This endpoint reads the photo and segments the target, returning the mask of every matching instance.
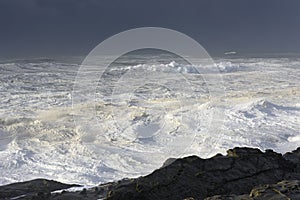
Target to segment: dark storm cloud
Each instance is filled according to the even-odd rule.
[[[130,28],[149,26],[159,26],[173,29],[183,32],[199,41],[211,54],[220,54],[228,50],[233,50],[246,53],[273,52],[285,53],[290,52],[300,52],[300,44],[299,40],[300,30],[300,1],[294,0],[214,0],[156,0],[147,1],[143,0],[13,0],[0,0],[0,57],[11,56],[24,56],[85,55],[96,45],[103,40],[112,35]]]

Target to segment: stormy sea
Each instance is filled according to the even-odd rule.
[[[79,69],[83,66],[78,62],[66,61],[62,59],[7,60],[0,63],[0,178],[0,185],[40,178],[51,179],[62,182],[89,186],[130,177],[132,178],[148,174],[161,166],[164,161],[171,157],[177,158],[192,155],[208,158],[218,153],[224,154],[226,150],[236,146],[253,147],[263,150],[270,149],[282,153],[295,150],[300,144],[300,58],[293,56],[269,56],[263,57],[230,55],[214,59],[214,65],[218,69],[214,75],[207,69],[211,66],[202,66],[200,71],[185,60],[170,53],[161,53],[147,52],[142,54],[134,53],[125,55],[114,61],[93,84],[95,88],[92,95],[75,89],[83,81],[76,79]],[[212,96],[210,88],[219,87],[220,94]],[[218,83],[209,80],[204,77],[217,77]],[[96,69],[98,65],[88,69]],[[92,70],[86,74],[93,74]]]

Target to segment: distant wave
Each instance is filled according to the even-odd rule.
[[[111,71],[120,71],[127,70],[140,69],[154,71],[159,71],[172,73],[172,72],[193,74],[204,73],[205,73],[209,67],[213,67],[211,66],[198,66],[196,67],[192,65],[182,64],[178,63],[174,61],[169,62],[171,63],[163,64],[141,64],[126,66],[120,66],[116,68],[111,69]],[[243,67],[237,64],[233,64],[233,63],[228,61],[226,62],[222,62],[216,63],[216,65],[220,71],[221,72],[225,73],[230,72],[234,72],[239,70]],[[202,71],[197,71],[200,69]]]
[[[163,64],[140,64],[128,66],[123,66],[116,68],[111,69],[112,71],[119,70],[121,71],[126,70],[140,69],[154,71],[170,72],[189,73],[198,73],[198,72],[194,66],[190,65],[186,65],[180,64],[174,61],[169,62],[171,63]]]
[[[242,67],[238,64],[233,64],[232,62],[226,61],[228,62],[220,62],[216,64],[219,70],[222,72],[228,73],[229,72],[234,72],[239,71]]]

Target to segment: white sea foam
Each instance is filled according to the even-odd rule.
[[[204,157],[209,157],[219,152],[224,153],[226,149],[236,146],[249,146],[264,149],[270,148],[283,153],[299,146],[300,131],[300,59],[282,58],[251,58],[230,60],[220,59],[216,63],[223,77],[226,97],[211,100],[206,87],[207,83],[201,78],[201,73],[205,73],[205,69],[198,74],[194,67],[172,60],[163,64],[137,64],[120,66],[107,72],[111,76],[118,75],[119,71],[140,69],[164,73],[183,73],[191,82],[191,88],[200,85],[196,90],[186,88],[180,89],[182,82],[166,78],[166,82],[176,91],[150,85],[137,89],[131,94],[114,93],[107,101],[105,94],[111,95],[110,90],[116,82],[106,80],[99,84],[100,92],[95,94],[95,98],[72,106],[71,98],[73,83],[78,65],[50,62],[29,62],[0,64],[0,98],[2,103],[0,107],[0,184],[8,183],[42,177],[65,182],[90,185],[126,177],[134,177],[148,173],[161,166],[166,158],[194,154]],[[216,133],[210,132],[208,123],[214,114],[222,111],[226,115],[222,127],[216,127]],[[81,123],[74,123],[74,118],[78,115],[86,115],[89,111],[94,112],[97,117],[97,125],[88,128],[89,116]],[[212,121],[219,120],[215,117]]]
[[[171,72],[190,73],[198,73],[194,66],[190,65],[182,64],[180,64],[175,61],[172,61],[166,64],[141,64],[126,66],[124,66],[113,69],[111,70],[119,70],[119,71],[136,69],[140,69],[154,71]]]
[[[204,69],[211,67],[212,66],[201,66],[202,71],[198,71],[194,66],[186,64],[181,64],[175,61],[172,61],[166,64],[139,64],[135,65],[123,66],[116,68],[112,69],[112,71],[116,70],[120,71],[127,70],[140,69],[152,71],[170,72],[189,73],[197,74],[200,73],[204,73],[208,72]],[[244,68],[237,63],[233,63],[229,61],[223,61],[215,64],[217,65],[217,66],[221,73],[222,72],[232,72],[240,70]]]

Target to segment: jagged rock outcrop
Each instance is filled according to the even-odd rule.
[[[96,199],[119,200],[149,200],[158,199],[162,200],[166,199],[171,200],[183,199],[190,200],[215,200],[219,199],[224,200],[249,200],[272,199],[299,199],[300,161],[300,148],[290,153],[282,155],[271,150],[267,150],[263,152],[258,149],[248,148],[235,148],[227,151],[226,157],[220,154],[208,159],[202,159],[196,156],[191,156],[178,159],[168,159],[161,168],[146,176],[133,179],[124,179],[119,181],[104,184],[91,188],[73,192],[65,191],[61,192],[51,193],[52,191],[64,189],[75,186],[42,179],[19,183],[12,184],[4,186],[0,186],[0,199],[9,199],[16,196],[18,200],[25,199],[41,200],[54,199],[66,200],[87,199],[92,200]]]
[[[175,160],[173,163],[155,171],[151,174],[147,176],[123,182],[113,185],[107,196],[107,200],[116,200],[120,199],[124,200],[145,199],[143,200],[161,199],[183,199],[187,198],[202,199],[210,196],[219,195],[236,195],[249,194],[255,186],[266,184],[274,184],[282,180],[300,180],[300,174],[298,170],[299,162],[299,149],[285,156],[268,149],[264,154],[259,149],[245,148],[235,148],[227,151],[227,156],[217,155],[209,159],[202,159],[196,156],[191,156],[184,158]]]
[[[205,198],[205,200],[261,200],[265,199],[274,200],[296,200],[300,199],[300,181],[295,180],[291,180],[289,181],[285,180],[285,181],[278,182],[277,184],[273,184],[269,185],[269,184],[261,186],[258,186],[251,190],[250,194],[242,195],[218,195],[211,197]]]
[[[285,154],[284,155],[283,157],[287,160],[289,160],[290,161],[296,165],[295,173],[298,173],[299,175],[300,171],[300,147],[295,150],[291,152],[289,152]]]
[[[11,184],[3,186],[0,186],[0,199],[6,199],[20,196],[24,195],[31,196],[38,196],[43,197],[46,199],[50,197],[51,196],[50,192],[57,190],[65,189],[78,186],[80,185],[72,184],[64,184],[56,181],[43,179],[36,179],[34,180],[16,183]]]

